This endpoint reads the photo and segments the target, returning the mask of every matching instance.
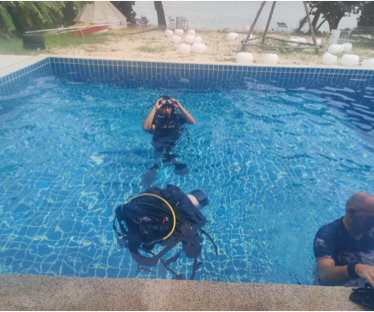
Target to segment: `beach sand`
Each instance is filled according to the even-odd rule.
[[[203,30],[196,30],[196,36],[201,36],[203,41],[207,47],[205,54],[200,54],[190,53],[184,56],[178,52],[178,44],[173,43],[170,38],[165,36],[165,31],[160,29],[150,31],[128,35],[121,35],[105,34],[110,40],[104,44],[86,45],[82,45],[78,47],[68,47],[61,49],[47,47],[45,53],[64,55],[84,56],[99,57],[111,59],[140,60],[159,60],[185,62],[208,63],[216,63],[229,64],[236,63],[236,56],[241,50],[241,42],[247,35],[243,33],[239,33],[239,37],[233,41],[226,40],[227,33]],[[272,49],[264,50],[259,47],[247,47],[247,52],[253,53],[253,64],[263,64],[263,58],[266,54],[275,53],[279,56],[278,65],[295,65],[322,66],[322,55],[326,52],[329,45],[326,43],[317,56],[314,49],[285,52],[276,51]],[[348,40],[353,43],[353,49],[348,54],[358,54],[361,61],[366,58],[374,58],[374,51],[371,49],[356,48],[353,39]],[[269,35],[275,38],[287,39],[298,35],[291,35],[270,33]],[[266,44],[281,44],[277,41],[266,39]],[[340,59],[345,53],[340,53],[335,65],[340,66]],[[312,42],[311,36],[303,36],[308,42]],[[252,42],[259,44],[261,43],[261,38]],[[182,38],[182,43],[187,32],[186,30]],[[254,34],[254,36],[261,36],[261,34]]]

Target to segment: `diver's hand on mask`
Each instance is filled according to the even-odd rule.
[[[182,107],[180,103],[178,103],[180,102],[175,99],[172,99],[173,102],[172,102],[174,106],[175,107],[179,109]]]
[[[154,107],[157,109],[155,110],[159,110],[162,105],[161,102],[162,98],[159,98]]]

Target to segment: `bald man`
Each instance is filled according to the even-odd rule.
[[[317,261],[318,271],[316,275],[316,283],[324,285],[333,285],[356,286],[367,280],[374,288],[374,197],[364,192],[360,192],[352,195],[348,200],[346,204],[346,212],[345,216],[321,227],[317,233],[314,240],[314,254]]]

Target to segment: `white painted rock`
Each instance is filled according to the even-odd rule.
[[[186,35],[184,39],[186,43],[191,43],[192,44],[195,37],[196,36],[190,35]]]
[[[296,38],[298,42],[303,43],[307,43],[307,40],[304,38]]]
[[[362,67],[369,68],[374,68],[374,59],[372,59],[366,60],[366,59],[362,61]]]
[[[352,44],[350,43],[345,43],[343,44],[344,48],[344,52],[350,52],[352,49]]]
[[[266,27],[264,26],[260,27],[259,26],[258,32],[263,33],[265,31]]]
[[[323,55],[322,60],[323,64],[327,65],[331,65],[335,63],[337,59],[337,56],[331,54],[327,52]]]
[[[201,43],[194,43],[192,46],[192,52],[194,53],[198,53],[200,54],[205,53],[206,49],[206,45]]]
[[[199,36],[198,36],[193,39],[193,43],[202,43],[202,38]]]
[[[244,26],[244,32],[248,33],[250,29],[250,27],[248,26]]]
[[[285,33],[290,34],[294,32],[294,29],[289,27],[290,28],[286,28],[285,31],[284,29]]]
[[[179,36],[173,35],[171,38],[171,40],[175,43],[180,43],[181,41],[181,37]]]
[[[276,54],[267,54],[269,55],[265,55],[263,59],[264,64],[269,64],[276,65],[278,62],[278,55]]]
[[[183,54],[187,54],[191,52],[191,47],[189,45],[182,43],[180,44],[178,49],[179,53]]]
[[[228,33],[227,37],[226,38],[230,41],[232,41],[238,38],[239,34],[238,36],[238,33]]]
[[[333,44],[329,46],[328,51],[330,53],[335,55],[341,52],[341,47],[339,46],[342,46],[337,44]]]
[[[284,28],[280,27],[277,27],[275,30],[276,33],[283,33],[284,32]]]
[[[165,35],[168,37],[172,37],[173,35],[173,31],[168,29],[165,31]]]
[[[358,65],[359,61],[359,57],[356,55],[346,54],[342,56],[341,60],[341,64],[344,66],[354,66]]]
[[[184,30],[182,29],[175,29],[174,31],[174,35],[181,36],[184,34]]]
[[[193,29],[189,30],[187,34],[193,36],[195,36],[195,30],[191,30]]]
[[[253,63],[253,55],[254,54],[245,52],[241,52],[237,54],[236,59],[238,63]]]

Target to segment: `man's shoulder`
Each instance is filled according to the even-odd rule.
[[[333,237],[340,236],[343,232],[344,225],[342,219],[344,218],[342,217],[338,219],[337,219],[334,221],[326,224],[320,227],[316,234],[316,240],[321,237]]]

